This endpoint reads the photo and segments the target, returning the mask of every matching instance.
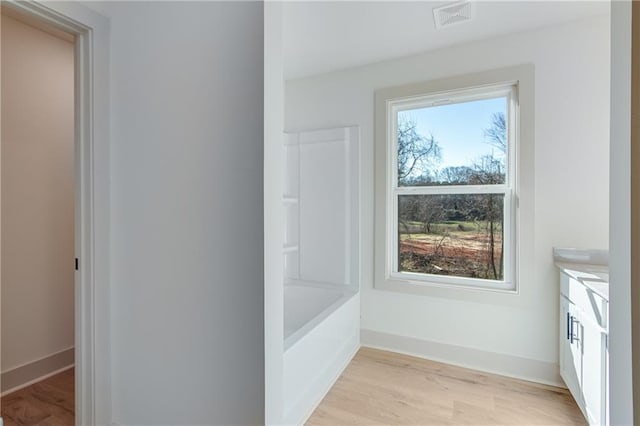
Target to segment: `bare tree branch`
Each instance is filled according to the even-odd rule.
[[[495,147],[499,149],[502,153],[506,153],[506,134],[507,136],[506,127],[506,121],[504,113],[499,112],[492,115],[492,120],[491,124],[489,128],[485,129],[485,134],[489,139],[491,144]]]
[[[434,163],[439,161],[441,157],[439,145],[432,134],[428,137],[419,134],[417,130],[417,126],[415,121],[407,119],[402,119],[398,124],[398,175],[399,183],[406,185],[410,183],[410,177],[429,175],[430,172],[429,167]]]

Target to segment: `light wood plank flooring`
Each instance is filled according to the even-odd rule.
[[[0,398],[1,412],[5,426],[30,425],[55,426],[74,426],[75,397],[74,388],[74,369],[70,369],[27,387]]]
[[[307,426],[324,425],[586,425],[586,421],[569,392],[564,389],[493,375],[400,354],[362,347],[355,357],[307,422]]]

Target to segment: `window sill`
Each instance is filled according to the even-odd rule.
[[[518,287],[512,282],[501,282],[498,284],[489,280],[462,280],[454,278],[452,279],[439,280],[437,276],[433,277],[428,277],[420,279],[414,278],[404,272],[397,274],[393,274],[385,280],[375,280],[374,289],[411,294],[419,294],[431,296],[437,296],[443,292],[459,293],[462,292],[472,292],[495,293],[510,295],[519,295]]]

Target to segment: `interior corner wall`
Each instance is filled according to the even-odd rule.
[[[74,79],[74,44],[3,14],[1,28],[2,103],[1,112],[1,288],[1,370],[3,374],[67,351],[72,358],[74,342]]]
[[[400,59],[285,82],[285,129],[301,130],[351,125],[361,125],[361,294],[362,330],[366,331],[471,349],[545,363],[557,377],[559,313],[559,293],[558,274],[553,264],[552,246],[571,246],[608,249],[609,139],[609,16],[600,16],[581,21],[451,47]],[[505,295],[461,289],[452,297],[429,297],[377,290],[373,288],[374,198],[374,92],[378,89],[521,64],[533,63],[535,68],[535,186],[534,255],[520,260],[533,274],[520,277],[518,294]]]
[[[252,425],[264,423],[264,398],[263,147],[263,2],[153,2],[104,2],[99,9],[111,19],[111,239],[112,243],[111,306],[111,341],[113,422],[123,425],[233,424]]]
[[[609,351],[610,425],[624,425],[639,424],[634,421],[633,398],[633,371],[639,364],[633,362],[632,337],[632,265],[638,261],[632,262],[632,233],[636,228],[636,224],[632,222],[632,208],[631,204],[632,190],[632,96],[632,86],[636,81],[632,77],[632,1],[611,1],[611,84],[610,169],[610,218],[610,298]]]
[[[631,71],[632,75],[631,92],[631,213],[632,218],[630,235],[631,241],[631,259],[640,259],[640,3],[632,2],[632,64]],[[631,272],[631,295],[632,361],[633,370],[632,372],[633,408],[634,424],[640,424],[640,264],[633,262]]]

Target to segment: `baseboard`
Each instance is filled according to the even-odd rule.
[[[560,376],[558,364],[509,355],[485,351],[477,349],[385,333],[371,330],[361,329],[361,345],[363,346],[396,352],[490,373],[529,381],[564,388],[566,387]]]
[[[0,377],[1,386],[0,391],[0,395],[5,395],[14,391],[18,390],[70,368],[74,366],[75,351],[74,347],[65,350],[26,364],[12,369],[2,373]]]

